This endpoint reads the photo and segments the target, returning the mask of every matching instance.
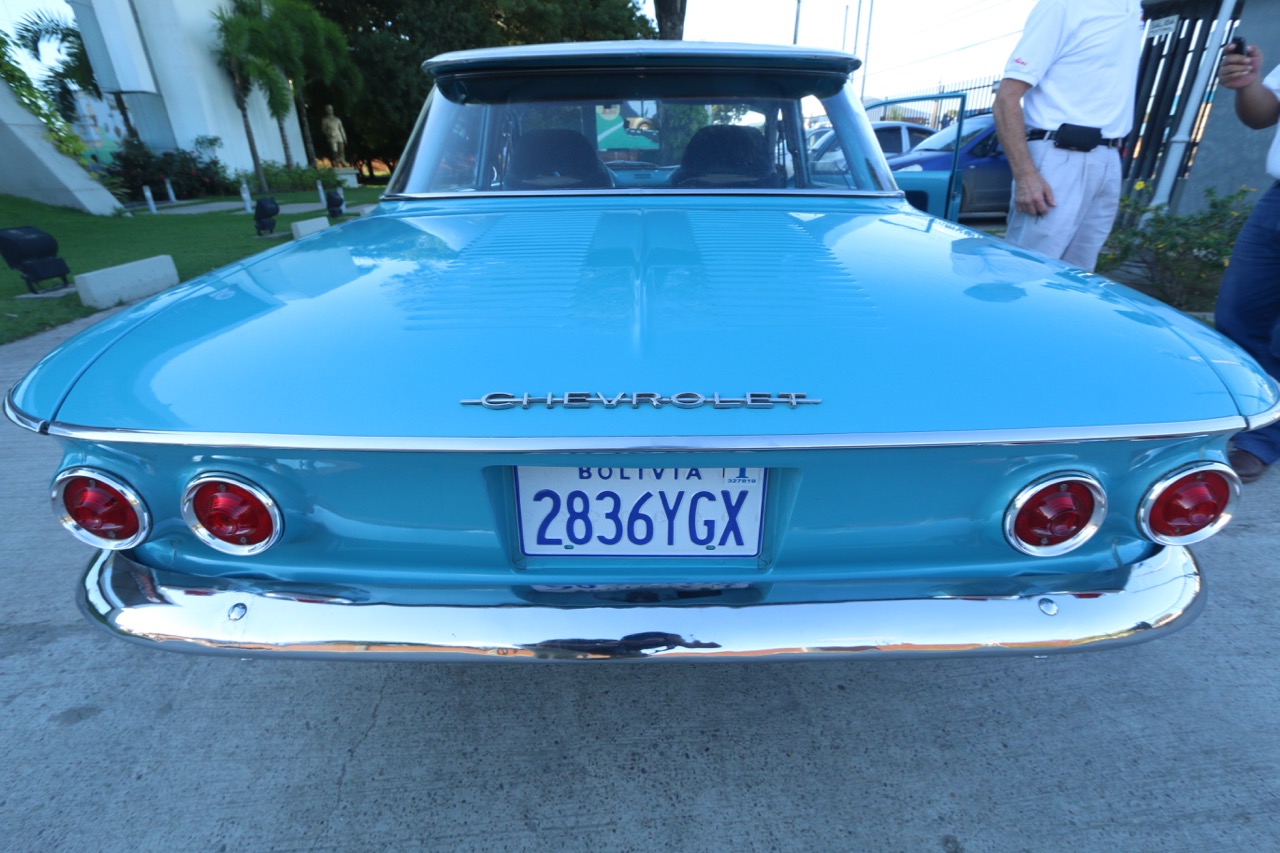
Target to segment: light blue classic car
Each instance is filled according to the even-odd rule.
[[[249,656],[438,660],[887,658],[1105,648],[1160,636],[1188,622],[1202,603],[1202,577],[1186,546],[1217,532],[1231,517],[1241,486],[1224,459],[1230,435],[1280,418],[1278,389],[1248,357],[1202,324],[1131,290],[911,209],[896,186],[848,80],[858,61],[842,53],[786,48],[647,42],[540,46],[443,54],[426,65],[437,81],[382,204],[369,215],[194,280],[111,317],[50,354],[8,394],[5,411],[16,424],[59,440],[66,454],[51,483],[53,510],[70,533],[98,548],[78,593],[87,617],[117,635],[159,648]],[[835,128],[846,168],[813,171],[803,131],[818,122]]]

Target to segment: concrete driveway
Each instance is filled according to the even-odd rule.
[[[80,618],[71,595],[90,551],[56,527],[45,492],[59,457],[54,443],[6,424],[0,425],[0,515],[8,532],[0,574],[0,834],[13,851],[471,850],[886,851],[949,853],[1280,850],[1280,606],[1270,596],[1280,585],[1276,553],[1280,471],[1247,488],[1244,508],[1228,530],[1197,549],[1211,589],[1205,616],[1166,640],[1106,653],[936,662],[621,666],[489,666],[240,661],[161,653],[113,640]],[[0,389],[6,389],[76,325],[0,348]]]

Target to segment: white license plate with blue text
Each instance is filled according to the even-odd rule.
[[[663,556],[753,557],[760,554],[766,473],[764,468],[571,468],[518,466],[515,473],[521,551],[527,556]]]

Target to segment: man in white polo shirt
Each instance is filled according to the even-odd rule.
[[[994,103],[997,131],[1015,180],[1006,238],[1012,242],[1091,271],[1114,222],[1121,193],[1120,147],[1133,125],[1135,92],[1142,47],[1142,12],[1140,0],[1040,0],[1029,16],[1021,38],[1007,64]]]
[[[1280,130],[1270,144],[1266,163],[1267,173],[1277,181],[1259,198],[1236,241],[1221,286],[1215,312],[1215,327],[1250,353],[1271,376],[1280,379]],[[1247,126],[1260,130],[1280,124],[1280,66],[1262,78],[1263,54],[1257,45],[1249,45],[1243,53],[1231,48],[1224,55],[1217,74],[1222,87],[1233,90],[1236,115]],[[1245,483],[1256,481],[1280,455],[1280,422],[1235,436],[1228,460]]]

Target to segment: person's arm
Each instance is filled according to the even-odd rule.
[[[1249,45],[1246,54],[1231,52],[1224,55],[1218,71],[1219,82],[1225,87],[1235,90],[1235,111],[1242,122],[1251,128],[1262,129],[1276,125],[1280,117],[1280,98],[1262,83],[1263,56],[1257,45]]]
[[[1033,161],[1027,144],[1025,120],[1021,100],[1031,86],[1023,81],[1006,77],[1000,83],[993,108],[998,138],[1009,162],[1015,183],[1014,203],[1017,210],[1028,215],[1043,216],[1055,205],[1053,190],[1040,174]]]

